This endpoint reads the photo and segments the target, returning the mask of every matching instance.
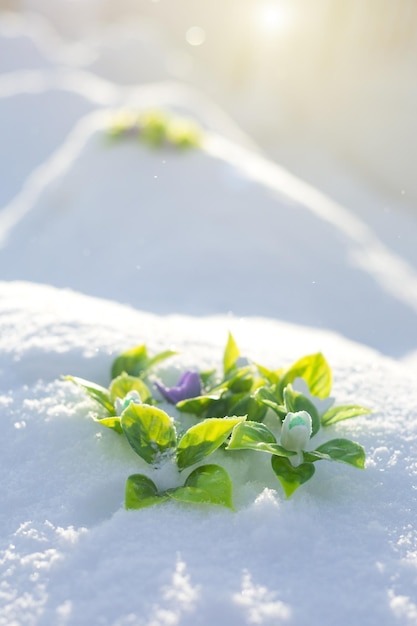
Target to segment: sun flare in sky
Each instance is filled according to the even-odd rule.
[[[270,1],[261,5],[257,12],[257,21],[260,28],[265,34],[277,34],[287,32],[291,27],[294,21],[294,13],[291,5],[287,2],[274,2]]]

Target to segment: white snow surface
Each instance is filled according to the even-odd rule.
[[[417,538],[415,528],[416,494],[416,410],[417,397],[415,381],[403,366],[338,335],[265,319],[218,317],[157,316],[67,290],[27,283],[3,282],[0,286],[0,329],[2,430],[0,463],[2,475],[0,624],[139,625],[321,624],[416,624]],[[326,431],[326,438],[343,435],[360,442],[367,449],[367,467],[364,472],[344,465],[321,463],[314,478],[287,500],[262,461],[251,472],[241,456],[220,458],[233,478],[236,512],[210,507],[189,507],[171,502],[143,510],[127,512],[123,509],[124,481],[131,472],[148,473],[163,489],[178,481],[171,466],[151,471],[116,433],[102,428],[88,417],[93,403],[60,375],[75,374],[108,384],[110,363],[118,352],[145,341],[152,352],[174,346],[181,354],[158,368],[157,375],[167,381],[175,379],[184,368],[219,366],[228,329],[232,331],[244,354],[271,367],[285,365],[312,350],[323,349],[334,369],[334,395],[338,402],[360,402],[374,409],[374,414],[343,423]]]
[[[0,259],[3,279],[43,282],[117,300],[156,313],[214,314],[231,311],[237,315],[262,315],[330,329],[398,357],[417,348],[417,269],[383,244],[364,221],[255,152],[208,131],[202,149],[180,154],[168,149],[152,150],[133,140],[112,144],[106,138],[109,111],[100,110],[82,118],[57,151],[30,175],[20,193],[0,212]]]
[[[415,258],[416,220],[379,221],[378,229],[367,197],[362,216],[338,204],[261,155],[247,136],[216,106],[193,89],[175,82],[146,84],[130,87],[108,82],[68,61],[72,47],[59,46],[50,36],[41,48],[38,30],[47,30],[40,17],[36,29],[29,30],[24,20],[6,15],[0,22],[0,41],[14,41],[0,76],[0,129],[5,140],[0,146],[0,164],[4,178],[0,190],[0,278],[47,283],[114,300],[157,313],[258,315],[334,330],[392,356],[401,357],[417,351],[417,262]],[[123,106],[137,109],[162,108],[192,116],[206,131],[203,148],[180,155],[171,150],[150,150],[131,140],[112,146],[105,137],[109,114]],[[49,69],[40,64],[27,67],[26,43],[37,44],[40,58],[48,56]],[[54,45],[59,65],[51,64]],[[155,40],[144,39],[151,47]]]
[[[327,167],[325,186],[348,198],[352,206],[340,205],[264,157],[226,114],[190,87],[174,82],[143,84],[152,78],[171,78],[182,61],[150,30],[151,24],[120,24],[96,34],[86,28],[99,8],[99,0],[24,2],[20,5],[39,9],[70,32],[86,21],[85,41],[62,42],[41,16],[0,14],[0,254],[0,471],[0,626],[193,626],[268,625],[417,626],[417,535],[416,531],[417,439],[417,269],[415,220],[379,216],[381,201],[356,187],[343,193],[343,178]],[[108,385],[111,362],[120,351],[144,342],[152,353],[172,347],[180,354],[159,366],[153,376],[173,385],[185,369],[220,367],[228,330],[232,331],[244,355],[273,368],[287,365],[306,354],[322,350],[334,370],[333,394],[338,404],[355,403],[370,407],[374,413],[329,427],[319,438],[348,437],[362,444],[368,453],[365,472],[337,463],[318,462],[315,476],[287,501],[269,466],[268,455],[216,452],[212,461],[223,464],[233,479],[235,512],[220,508],[167,503],[138,511],[124,511],[124,483],[130,473],[147,473],[162,490],[184,481],[169,463],[156,471],[140,460],[124,439],[90,419],[95,403],[62,376],[70,374]],[[194,151],[152,150],[132,141],[111,145],[104,139],[108,114],[121,106],[170,109],[191,115],[206,129],[202,148]],[[138,53],[150,63],[131,65],[129,56]],[[319,164],[320,151],[310,157]]]

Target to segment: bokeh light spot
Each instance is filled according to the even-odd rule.
[[[186,42],[193,46],[198,46],[204,43],[206,36],[204,29],[198,26],[191,26],[186,32]]]

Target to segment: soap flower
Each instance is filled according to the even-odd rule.
[[[158,390],[167,401],[172,404],[176,404],[182,400],[196,397],[201,395],[202,391],[201,380],[198,372],[186,371],[180,378],[176,386],[168,388],[158,382],[154,383]]]
[[[302,453],[308,443],[312,433],[312,420],[310,414],[306,411],[301,411],[297,412],[289,412],[286,416],[282,424],[281,435],[281,445],[287,450],[296,452],[297,454],[289,458],[294,467],[298,466],[303,460],[303,455]]]
[[[125,397],[121,398],[116,398],[115,403],[115,407],[116,413],[119,417],[123,412],[131,403],[138,404],[142,404],[141,398],[137,390],[131,390]]]

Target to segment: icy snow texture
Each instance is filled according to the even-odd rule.
[[[162,317],[143,313],[112,303],[55,288],[22,283],[0,284],[0,320],[2,435],[1,441],[2,507],[0,534],[3,540],[0,624],[134,625],[285,624],[325,623],[374,625],[414,624],[416,612],[417,539],[415,530],[417,455],[415,382],[402,367],[370,350],[331,334],[261,319]],[[218,366],[228,328],[232,330],[244,353],[272,367],[286,364],[309,351],[323,348],[335,371],[334,394],[339,402],[359,401],[375,409],[373,415],[342,423],[326,432],[327,439],[340,434],[362,442],[369,453],[366,472],[342,465],[321,463],[314,479],[285,502],[278,483],[262,462],[252,476],[240,455],[221,458],[235,482],[235,501],[238,511],[185,507],[174,502],[136,512],[125,512],[122,507],[124,482],[129,472],[150,470],[129,448],[123,439],[88,419],[91,402],[70,383],[59,380],[59,374],[74,373],[107,384],[109,365],[117,352],[145,340],[152,351],[173,345],[182,354],[160,368],[159,375],[173,378],[184,367]],[[164,488],[175,478],[170,467],[152,476]]]

